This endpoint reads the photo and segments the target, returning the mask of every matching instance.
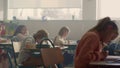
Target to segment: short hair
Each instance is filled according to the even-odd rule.
[[[19,33],[21,33],[22,29],[27,26],[23,25],[19,25],[16,29],[13,35],[14,36],[15,36]]]
[[[38,30],[37,33],[36,32],[33,36],[35,40],[38,39],[48,38],[48,32],[46,30],[40,29],[42,30]]]
[[[61,36],[66,32],[67,32],[71,31],[69,29],[69,27],[65,26],[61,28],[58,34]]]

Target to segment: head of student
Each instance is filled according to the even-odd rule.
[[[63,27],[59,30],[59,31],[58,35],[64,38],[68,35],[69,31],[70,33],[69,27],[65,26]]]
[[[45,30],[43,29],[39,30],[33,35],[33,36],[36,42],[39,43],[41,42],[41,39],[46,38],[48,38],[49,33]]]
[[[25,25],[19,25],[16,29],[14,33],[14,37],[15,36],[20,33],[24,35],[27,33],[27,29]]]
[[[98,25],[103,23],[103,26],[105,22],[110,21],[111,21],[111,18],[110,17],[107,17],[103,18],[98,21]]]
[[[112,21],[109,17],[106,17],[100,20],[99,21],[97,25],[89,31],[97,31],[97,33],[98,33],[100,37],[100,41],[105,43],[109,43],[111,40],[115,39],[118,35],[118,28],[116,23],[114,22],[116,21]]]

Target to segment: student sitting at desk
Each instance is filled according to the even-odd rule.
[[[55,37],[54,42],[55,45],[62,46],[65,44],[68,44],[69,42],[69,40],[66,40],[66,36],[67,37],[69,32],[70,32],[69,28],[66,26],[65,26],[61,28],[58,34],[59,35]]]
[[[108,17],[104,17],[106,18],[101,19],[96,26],[91,29],[87,32],[85,34],[81,39],[76,49],[75,58],[75,68],[89,68],[89,63],[92,61],[100,61],[105,59],[108,54],[107,52],[103,51],[104,43],[108,44],[111,40],[115,39],[116,32],[118,35],[118,28],[115,22],[110,20],[110,18]]]
[[[30,60],[31,52],[28,50],[25,49],[31,49],[32,48],[33,49],[37,47],[35,45],[40,43],[41,41],[41,39],[45,38],[43,37],[48,37],[48,32],[45,30],[39,30],[38,32],[33,35],[33,37],[29,37],[25,38],[22,44],[18,58],[18,62],[19,64],[23,64],[23,65],[29,61]],[[32,62],[31,60],[30,62]]]
[[[28,35],[27,27],[24,25],[19,25],[16,29],[13,35],[13,39],[14,37],[13,41],[20,41],[20,42],[24,40],[22,39],[25,39]]]

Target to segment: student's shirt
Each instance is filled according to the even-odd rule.
[[[27,44],[31,44],[31,47],[36,45],[33,44],[36,44],[34,38],[32,37],[28,37],[26,38],[22,41],[21,49],[20,47],[20,52],[18,58],[18,63],[21,64],[23,64],[21,63],[25,61],[30,57],[31,53],[27,48]]]
[[[102,57],[104,56],[102,52],[103,45],[102,44],[100,41],[100,38],[98,33],[96,32],[87,32],[82,38],[79,43],[76,49],[75,60],[75,68],[89,68],[87,67],[90,62],[93,61],[99,61],[105,58]]]
[[[19,32],[16,36],[17,40],[20,42],[22,42],[27,36],[28,35],[24,35],[20,33]]]
[[[56,36],[54,40],[54,44],[58,46],[63,46],[64,44],[68,44],[68,40],[65,39],[60,36]]]

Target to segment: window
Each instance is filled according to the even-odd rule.
[[[99,5],[98,10],[99,10],[98,13],[98,18],[102,18],[108,16],[112,18],[113,19],[119,19],[120,21],[120,6],[119,8],[120,4],[120,0],[99,0],[98,3],[98,7]]]
[[[15,17],[16,19],[23,20],[27,20],[27,18],[32,17],[33,17],[33,9],[9,9],[8,12],[8,19],[11,20]]]
[[[46,9],[41,9],[37,8],[39,9],[9,9],[8,12],[8,19],[11,20],[15,17],[17,18],[15,19],[22,20],[81,20],[82,18],[81,13],[82,15],[81,11],[82,12],[79,8],[67,8],[53,9],[54,8]]]
[[[80,4],[82,0],[68,0],[70,1],[66,0],[49,0],[51,1],[47,0],[16,0],[18,1],[14,0],[9,0],[8,4],[9,3],[8,7],[9,5],[8,14],[8,20],[18,19],[19,20],[81,20],[82,18],[82,4]],[[75,5],[70,5],[73,4]]]

